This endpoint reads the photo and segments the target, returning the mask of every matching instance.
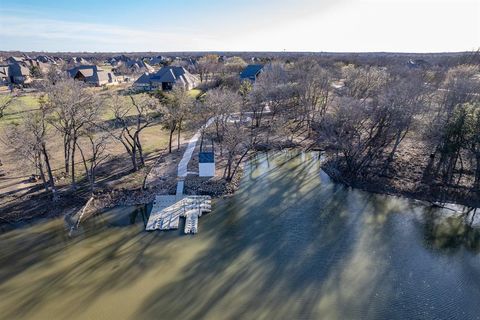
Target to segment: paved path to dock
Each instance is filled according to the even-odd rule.
[[[198,140],[200,138],[202,131],[212,124],[215,118],[210,118],[204,126],[195,133],[193,137],[189,141],[187,147],[182,158],[179,163],[178,167],[177,176],[178,178],[176,195],[179,196],[183,195],[184,185],[184,180],[188,173],[187,169],[189,161],[191,160],[194,151]]]

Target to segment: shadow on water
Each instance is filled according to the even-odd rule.
[[[157,290],[144,302],[137,314],[138,318],[153,318],[160,314],[166,318],[196,319],[222,317],[236,319],[280,318],[285,319],[318,317],[318,303],[325,292],[322,288],[330,279],[340,285],[334,275],[338,269],[342,269],[354,249],[356,233],[353,226],[367,207],[366,203],[358,203],[353,213],[351,204],[344,187],[329,183],[323,186],[318,174],[319,162],[311,158],[301,161],[295,156],[287,154],[274,160],[275,164],[266,159],[253,162],[249,180],[244,182],[244,186],[237,196],[220,204],[216,209],[219,214],[211,217],[204,229],[215,230],[213,245],[182,271],[183,277]],[[256,175],[254,170],[264,167],[271,170]],[[368,293],[356,299],[366,302],[371,298]]]
[[[8,310],[2,310],[2,315],[9,319],[14,319],[32,314],[36,307],[49,303],[54,304],[57,298],[68,295],[71,303],[65,311],[65,316],[72,312],[80,311],[106,292],[122,288],[127,286],[155,264],[164,262],[171,258],[168,254],[145,254],[148,247],[159,238],[156,234],[143,232],[148,210],[144,207],[135,208],[128,207],[116,209],[87,221],[81,227],[74,238],[70,238],[60,219],[52,221],[42,222],[1,235],[0,278],[4,284],[24,272],[30,272],[30,277],[25,280],[24,287],[1,286],[0,296],[5,297],[12,294],[18,294],[15,303],[10,305]],[[54,268],[55,272],[49,272],[49,268]],[[117,228],[122,228],[121,233]]]
[[[0,234],[0,277],[0,313],[7,318],[34,317],[39,309],[60,300],[62,304],[54,314],[61,318],[67,318],[94,306],[101,315],[115,294],[132,319],[294,319],[302,318],[355,319],[457,318],[474,319],[480,314],[480,306],[470,302],[480,300],[480,288],[476,279],[480,279],[478,248],[479,244],[478,229],[472,226],[466,227],[443,216],[440,210],[426,208],[412,201],[353,190],[332,182],[320,169],[317,153],[302,154],[285,152],[275,156],[261,155],[249,163],[240,189],[234,197],[218,200],[213,213],[200,218],[200,234],[193,237],[179,237],[182,231],[163,233],[144,231],[150,208],[117,208],[87,221],[75,238],[68,238],[60,220],[49,221]],[[98,301],[105,301],[105,305],[98,306]],[[132,289],[140,282],[140,289]]]

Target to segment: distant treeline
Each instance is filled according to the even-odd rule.
[[[25,55],[29,56],[48,55],[67,59],[73,57],[81,57],[93,61],[102,61],[115,56],[123,55],[133,59],[163,56],[171,58],[192,59],[194,61],[206,55],[211,54],[228,57],[237,56],[242,58],[247,61],[255,61],[265,63],[271,61],[275,61],[292,62],[302,58],[308,57],[316,60],[320,65],[329,65],[340,62],[347,64],[383,66],[404,64],[411,60],[428,64],[432,66],[449,67],[464,64],[476,64],[480,63],[480,55],[478,50],[476,51],[454,52],[426,53],[373,52],[344,53],[340,52],[239,52],[217,51],[213,52],[209,51],[187,52],[33,52],[11,51],[0,51],[0,57],[5,59],[11,56],[21,56]]]

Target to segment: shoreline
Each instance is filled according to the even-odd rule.
[[[331,169],[328,165],[324,166],[322,164],[322,169],[334,182],[343,184],[345,186],[361,190],[372,193],[400,197],[423,202],[431,206],[444,207],[447,205],[455,205],[473,208],[480,208],[480,197],[470,192],[467,196],[443,186],[427,185],[420,182],[417,184],[415,189],[402,189],[395,186],[387,181],[381,181],[380,175],[364,180],[355,180],[346,178],[338,172]]]
[[[372,193],[400,197],[423,202],[427,205],[441,207],[448,205],[457,205],[472,208],[480,208],[479,199],[456,196],[451,190],[447,192],[442,188],[421,184],[414,190],[399,189],[391,184],[370,179],[359,181],[355,181],[347,179],[329,167],[328,159],[321,164],[321,168],[333,181],[342,185]],[[152,202],[157,194],[175,194],[176,179],[166,179],[162,185],[158,185],[144,189],[140,187],[132,189],[121,189],[105,190],[95,195],[92,204],[86,214],[82,217],[82,221],[98,214],[102,214],[105,210],[117,207],[146,205]],[[238,189],[244,174],[244,164],[259,152],[277,152],[286,149],[307,152],[320,151],[311,149],[304,145],[298,144],[294,146],[290,145],[286,147],[254,150],[248,158],[244,159],[238,173],[232,181],[228,182],[223,178],[203,178],[196,176],[187,176],[185,180],[185,194],[192,194],[209,195],[216,199],[233,196]],[[65,220],[73,221],[79,212],[83,209],[84,205],[79,206],[79,199],[68,200],[63,198],[60,205],[56,206],[56,210],[11,221],[3,218],[0,219],[0,226],[9,226],[17,228],[36,220],[57,218],[63,216]],[[435,194],[444,194],[443,199],[432,195]],[[325,151],[321,151],[328,156]]]

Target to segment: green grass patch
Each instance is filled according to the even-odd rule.
[[[202,95],[203,93],[203,91],[199,89],[193,89],[188,92],[191,97],[195,99],[196,99]]]
[[[0,119],[0,127],[3,127],[9,124],[17,123],[24,117],[26,113],[38,109],[40,105],[37,97],[33,95],[23,95],[25,96],[15,97],[11,104],[5,109],[4,113],[4,117]]]

